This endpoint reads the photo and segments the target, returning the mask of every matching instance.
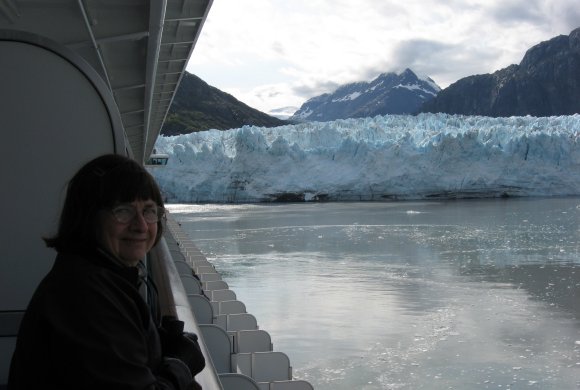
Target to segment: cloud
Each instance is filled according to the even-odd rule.
[[[214,2],[187,69],[213,85],[232,94],[249,105],[265,111],[278,106],[299,105],[311,97],[335,90],[341,84],[358,81],[369,81],[382,73],[410,68],[419,73],[430,76],[442,87],[472,74],[490,73],[520,61],[531,46],[560,34],[567,34],[574,28],[580,26],[580,8],[575,0],[428,0],[358,0],[254,0],[250,2],[235,0],[221,0]]]
[[[539,0],[507,0],[502,3],[496,3],[491,6],[489,16],[495,20],[500,25],[525,23],[542,24],[545,20],[545,14],[542,5],[543,2]]]
[[[310,97],[317,96],[325,93],[332,92],[338,88],[341,84],[336,82],[330,81],[320,81],[309,84],[303,84],[297,85],[292,88],[292,92],[296,95],[307,99]]]
[[[536,31],[550,31],[559,30],[566,33],[575,28],[580,27],[580,4],[574,0],[561,0],[557,1],[539,0],[506,0],[500,3],[491,3],[485,16],[496,22],[500,26],[508,28],[521,25],[521,24],[533,26]]]
[[[424,39],[411,39],[400,42],[395,48],[393,53],[394,57],[393,63],[396,68],[402,68],[409,67],[413,68],[418,66],[423,67],[434,67],[441,63],[441,59],[448,59],[461,49],[459,45],[455,44],[449,44],[441,42]]]
[[[424,39],[411,39],[400,43],[394,50],[394,60],[392,64],[397,71],[408,67],[419,73],[430,76],[441,86],[445,87],[458,79],[458,74],[462,77],[475,74],[490,73],[495,70],[489,64],[493,62],[495,55],[479,46],[471,46],[465,43],[458,43],[454,44]]]

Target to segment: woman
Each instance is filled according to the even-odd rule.
[[[53,268],[40,284],[32,298],[21,325],[9,376],[8,389],[177,389],[197,388],[192,376],[203,369],[204,362],[196,343],[179,329],[171,332],[160,330],[138,288],[143,278],[141,262],[147,253],[159,240],[162,234],[162,219],[164,212],[161,194],[152,176],[135,161],[118,155],[105,155],[91,161],[81,168],[69,183],[57,235],[44,241],[58,252]],[[179,322],[172,322],[171,328],[179,327]]]

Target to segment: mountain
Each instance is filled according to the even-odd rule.
[[[476,75],[461,79],[440,92],[436,98],[425,103],[421,110],[423,112],[439,112],[453,114],[493,116],[491,117],[523,116],[527,115],[540,116],[568,115],[580,112],[580,28],[576,28],[568,36],[562,35],[538,44],[528,50],[519,65],[511,65],[492,74]]]
[[[289,119],[307,121],[329,121],[339,119],[366,117],[389,114],[406,114],[415,113],[423,103],[432,99],[441,90],[430,77],[420,78],[409,68],[399,74],[393,73],[383,73],[371,82],[360,82],[347,84],[340,87],[334,92],[330,94],[324,94],[310,99]]]
[[[245,125],[251,125],[267,127],[273,127],[287,124],[283,120],[273,117],[250,107],[239,101],[231,95],[209,85],[198,77],[192,74],[185,72],[177,91],[161,131],[161,135],[170,135],[185,134],[212,129],[223,130],[241,127]]]

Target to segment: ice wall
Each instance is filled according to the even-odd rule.
[[[156,145],[157,152],[171,155],[167,167],[151,169],[170,202],[252,202],[286,200],[368,200],[524,196],[547,196],[580,195],[580,115],[543,118],[527,117],[496,118],[439,114],[423,114],[418,116],[381,116],[370,118],[339,120],[332,122],[315,122],[271,128],[246,127],[225,131],[214,130],[186,135],[158,138]]]

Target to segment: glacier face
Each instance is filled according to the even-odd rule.
[[[314,122],[270,128],[247,127],[225,131],[213,130],[185,135],[158,138],[155,149],[170,156],[167,167],[150,168],[169,202],[256,202],[286,200],[333,200],[340,201],[363,200],[418,199],[517,196],[557,196],[580,195],[580,115],[542,118],[530,117],[497,118],[440,114],[423,114],[416,116],[392,115],[324,122]]]

